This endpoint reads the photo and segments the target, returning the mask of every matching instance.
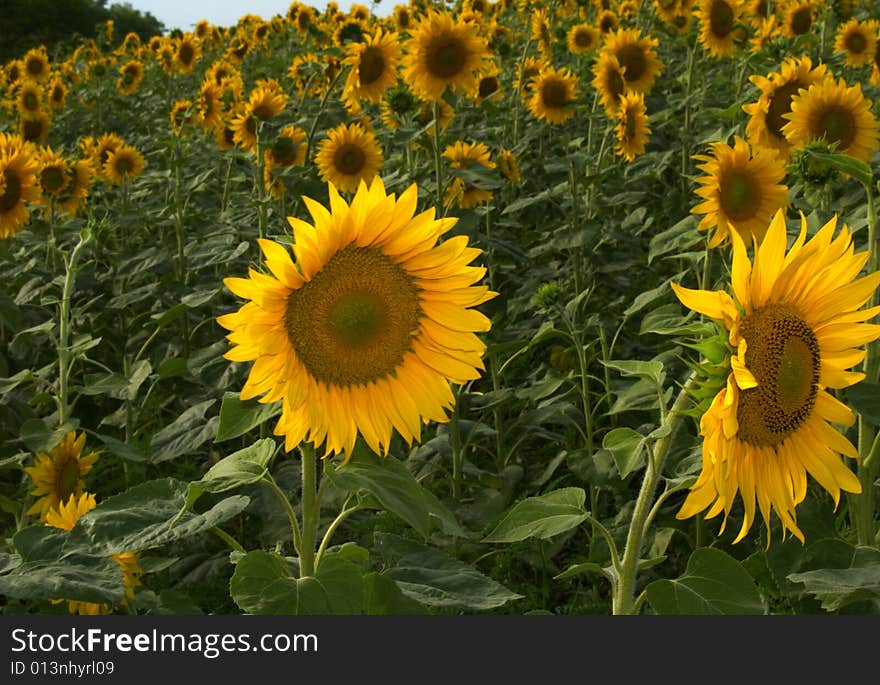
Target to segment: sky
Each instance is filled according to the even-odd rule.
[[[199,20],[206,19],[211,23],[220,26],[234,25],[243,14],[257,14],[267,20],[277,14],[284,17],[293,0],[126,0],[137,10],[150,13],[163,23],[168,30],[178,28],[184,31],[191,31]],[[382,0],[373,10],[382,16],[390,14],[396,4],[403,4],[406,0]],[[335,0],[342,11],[347,11],[354,1],[370,8],[370,0]],[[304,3],[322,11],[326,6],[326,0],[305,1]]]

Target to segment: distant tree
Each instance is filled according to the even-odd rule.
[[[80,39],[95,37],[101,24],[109,19],[113,19],[117,35],[116,40],[122,40],[126,33],[133,31],[144,39],[164,32],[164,25],[150,13],[142,13],[127,3],[107,7],[107,0],[0,0],[0,64],[21,56],[28,50],[43,44],[52,56],[60,49]]]

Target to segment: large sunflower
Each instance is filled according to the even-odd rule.
[[[700,0],[697,11],[701,24],[699,40],[705,49],[715,58],[728,57],[734,54],[736,41],[739,36],[736,25],[740,18],[742,10],[740,4],[734,0]]]
[[[372,102],[380,102],[386,89],[397,85],[397,68],[401,53],[397,34],[393,32],[384,32],[378,28],[372,35],[368,36],[364,43],[350,43],[345,47],[346,57],[342,63],[350,65],[350,68],[343,93],[346,100],[357,102],[363,99]]]
[[[633,161],[637,155],[643,154],[651,130],[648,125],[648,119],[643,93],[630,92],[621,97],[621,103],[617,113],[617,123],[615,129],[617,140],[615,152],[628,161]]]
[[[398,198],[387,194],[378,176],[369,187],[363,182],[349,206],[330,183],[330,210],[309,198],[303,198],[315,224],[292,218],[294,262],[287,248],[269,240],[259,240],[271,275],[251,270],[249,279],[226,278],[227,288],[249,301],[239,311],[217,318],[234,346],[226,355],[227,360],[255,362],[240,395],[244,399],[260,396],[261,403],[282,401],[282,414],[274,433],[284,436],[288,452],[303,440],[326,446],[325,454],[350,454],[359,433],[376,453],[386,453],[395,428],[408,443],[420,439],[421,422],[431,420],[443,422],[454,401],[448,382],[462,383],[479,377],[485,346],[474,333],[489,330],[490,320],[472,308],[496,295],[483,286],[473,286],[486,273],[483,267],[468,266],[481,251],[467,247],[467,236],[458,236],[437,242],[457,221],[453,218],[436,219],[433,208],[415,216],[418,192],[413,184]]]
[[[867,162],[880,145],[877,121],[871,111],[871,101],[864,99],[860,84],[848,87],[842,79],[835,82],[830,78],[801,92],[792,99],[791,112],[784,116],[787,121],[782,130],[789,143],[797,148],[813,140],[824,139],[829,143],[837,143],[837,151]]]
[[[18,137],[0,133],[0,239],[12,237],[28,221],[29,211],[27,204],[39,201],[40,190],[36,177],[38,168],[31,146]]]
[[[724,512],[725,522],[739,491],[744,505],[744,521],[735,542],[744,538],[756,517],[756,502],[769,531],[771,509],[775,510],[786,531],[805,541],[796,521],[795,507],[805,498],[808,472],[838,503],[841,491],[860,493],[860,483],[839,456],[858,457],[852,444],[828,422],[850,427],[856,419],[851,410],[832,396],[825,388],[840,389],[860,381],[865,375],[847,370],[865,358],[861,346],[880,337],[880,326],[862,323],[878,314],[878,308],[860,310],[880,283],[880,272],[853,281],[868,260],[868,252],[854,254],[850,230],[844,226],[835,238],[836,216],[806,243],[806,222],[802,215],[800,235],[787,254],[785,216],[778,211],[751,263],[743,241],[733,233],[732,292],[692,290],[673,284],[676,295],[685,306],[721,322],[729,337],[731,373],[701,420],[702,470],[677,516],[685,519],[709,508],[707,518]]]
[[[707,246],[714,247],[724,242],[730,233],[737,232],[745,239],[752,235],[760,241],[774,212],[788,206],[787,187],[780,183],[786,174],[783,162],[774,153],[758,148],[750,151],[749,143],[736,136],[733,148],[723,142],[712,143],[712,155],[695,155],[696,159],[703,161],[699,168],[707,174],[696,180],[702,187],[695,192],[705,200],[693,208],[692,213],[705,215],[697,226],[701,230],[716,229]]]
[[[659,44],[656,39],[643,36],[637,29],[619,29],[607,35],[603,48],[603,52],[609,52],[614,55],[623,70],[623,74],[627,89],[642,93],[648,93],[662,69],[662,65],[654,49]]]
[[[765,77],[754,75],[749,78],[760,90],[761,94],[757,102],[743,105],[743,111],[751,116],[746,127],[747,137],[752,146],[775,150],[787,159],[791,146],[782,131],[786,122],[785,115],[791,112],[791,100],[801,89],[805,89],[818,82],[831,78],[823,63],[813,67],[809,56],[805,55],[799,58],[788,58],[783,61],[779,72],[774,72]]]
[[[331,183],[345,192],[354,192],[362,181],[371,181],[381,168],[383,163],[382,150],[373,132],[365,129],[358,123],[348,125],[342,124],[331,130],[320,144],[315,159],[321,179]]]
[[[562,123],[574,115],[573,107],[576,101],[577,94],[576,79],[567,68],[557,69],[551,66],[546,66],[539,74],[532,85],[531,94],[528,100],[528,108],[532,115],[549,123],[556,124]]]
[[[834,46],[834,50],[844,52],[846,64],[854,67],[858,67],[870,64],[877,48],[876,25],[872,22],[863,22],[853,19],[839,27]]]
[[[76,434],[72,431],[64,436],[58,444],[47,453],[39,451],[36,455],[36,465],[23,469],[31,478],[35,488],[29,493],[39,498],[28,510],[27,514],[39,514],[41,519],[45,521],[48,513],[52,509],[57,509],[60,504],[67,501],[72,496],[82,495],[84,487],[83,476],[89,472],[99,455],[93,452],[81,457],[86,438],[85,433]]]
[[[478,73],[488,55],[486,45],[475,24],[455,21],[450,15],[444,12],[431,11],[419,23],[405,46],[406,52],[404,78],[414,92],[425,100],[439,100],[448,86],[468,94],[473,92],[477,85]]]

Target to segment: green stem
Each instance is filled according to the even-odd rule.
[[[80,252],[91,238],[91,230],[87,228],[80,233],[79,241],[72,251],[69,261],[65,260],[65,277],[63,285],[59,314],[59,329],[58,352],[59,374],[59,388],[57,400],[59,416],[59,426],[63,426],[69,418],[70,412],[70,405],[68,401],[69,374],[72,366],[72,355],[69,348],[70,328],[70,304],[73,290],[76,268]]]
[[[459,402],[460,397],[458,388],[454,386],[453,393],[455,401],[449,422],[448,431],[450,446],[452,453],[453,470],[452,487],[452,492],[455,499],[459,499],[461,492],[461,486],[463,467],[463,452],[461,444],[461,439],[458,422]]]
[[[686,79],[686,88],[684,102],[684,111],[682,133],[682,149],[681,170],[682,192],[684,194],[686,190],[686,179],[689,167],[689,139],[690,117],[690,100],[692,92],[694,70],[696,61],[695,57],[697,49],[697,43],[695,42],[691,49],[689,56]]]
[[[440,147],[440,120],[439,101],[435,100],[433,104],[433,116],[434,120],[433,127],[433,152],[435,172],[436,190],[436,200],[437,212],[442,215],[445,215],[443,199],[443,188],[442,169]]]
[[[316,488],[317,474],[315,448],[311,443],[304,442],[300,445],[302,464],[302,489],[301,502],[303,523],[301,545],[299,549],[300,577],[314,576],[315,570],[315,547],[319,514]]]
[[[281,503],[287,514],[291,527],[294,547],[299,555],[302,544],[300,530],[295,512],[287,496],[280,488],[271,476],[268,473],[260,480],[273,491]]]
[[[255,161],[256,173],[254,181],[254,187],[257,199],[258,221],[258,234],[261,239],[265,237],[266,219],[266,204],[264,180],[264,165],[261,136],[262,122],[258,121],[256,127],[256,159]]]
[[[225,542],[226,542],[229,547],[234,550],[243,553],[247,553],[247,550],[233,537],[217,526],[213,526],[210,530]]]
[[[319,119],[325,108],[328,99],[333,89],[336,82],[344,71],[343,69],[340,69],[327,87],[320,103],[318,111],[311,125],[307,140],[307,144],[305,158],[305,163],[308,164]]]
[[[613,615],[632,615],[637,608],[634,599],[634,594],[639,558],[647,529],[648,517],[656,489],[661,477],[664,464],[676,430],[684,415],[683,410],[690,401],[690,391],[696,386],[696,374],[692,373],[679,393],[664,422],[669,424],[670,430],[665,436],[657,441],[649,453],[645,475],[638,495],[627,535],[621,568],[613,598]]]
[[[338,527],[352,514],[364,508],[358,504],[350,508],[344,508],[331,523],[324,535],[318,549],[315,559],[315,567],[318,568],[329,544],[331,538]]]

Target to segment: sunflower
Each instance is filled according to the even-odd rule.
[[[175,134],[182,134],[183,127],[189,125],[196,125],[200,124],[200,120],[198,111],[190,100],[178,100],[172,107],[169,117],[172,129]]]
[[[547,66],[540,73],[533,84],[532,93],[528,101],[528,108],[532,115],[539,119],[543,119],[552,124],[562,123],[574,115],[573,107],[577,96],[576,78],[565,68],[558,70],[551,66]]]
[[[337,46],[342,47],[351,42],[364,42],[366,30],[366,28],[362,22],[354,19],[342,21],[333,33],[333,41]]]
[[[514,183],[520,183],[522,179],[520,167],[518,160],[513,152],[506,148],[502,148],[497,160],[497,164],[499,171],[505,178]]]
[[[87,139],[82,142],[83,150],[85,155],[90,161],[95,168],[102,172],[104,164],[110,156],[115,151],[125,144],[124,139],[115,133],[103,133],[97,140]]]
[[[729,57],[734,54],[736,41],[739,36],[736,25],[742,12],[741,5],[734,0],[700,0],[697,11],[701,24],[699,41],[712,57]]]
[[[48,55],[44,46],[32,49],[27,52],[22,61],[23,65],[23,74],[28,78],[39,82],[47,80],[51,73]]]
[[[58,444],[47,453],[37,452],[35,465],[24,469],[34,483],[34,489],[29,493],[40,498],[28,509],[27,514],[38,514],[44,522],[50,509],[57,509],[60,504],[67,501],[72,495],[77,497],[83,493],[84,484],[82,477],[90,471],[98,456],[93,452],[81,457],[86,437],[84,432],[77,435],[72,431],[64,436]]]
[[[522,63],[521,67],[518,67],[518,90],[525,92],[530,92],[534,81],[546,64],[536,57],[528,56]]]
[[[79,160],[68,166],[68,172],[69,180],[57,203],[57,207],[71,216],[75,216],[84,206],[93,174],[92,164],[87,160]]]
[[[280,131],[275,141],[268,145],[265,151],[265,159],[270,167],[286,167],[304,164],[305,160],[307,134],[302,128],[290,125]]]
[[[250,115],[261,121],[268,121],[282,112],[287,104],[287,95],[283,93],[280,89],[266,83],[258,86],[250,93],[245,112]]]
[[[606,36],[603,52],[611,53],[617,60],[623,70],[623,74],[627,89],[642,93],[649,92],[656,78],[662,70],[662,65],[654,49],[659,44],[656,39],[642,36],[637,29],[620,29]]]
[[[710,156],[696,155],[696,159],[703,161],[699,167],[706,175],[696,179],[701,186],[696,192],[704,201],[691,209],[691,213],[704,215],[697,227],[701,230],[716,229],[709,242],[707,247],[712,248],[724,242],[729,234],[736,232],[744,239],[753,236],[760,241],[774,212],[788,206],[787,187],[780,183],[785,177],[785,169],[782,161],[775,153],[758,148],[750,151],[749,143],[736,136],[733,148],[723,142],[712,143]]]
[[[116,86],[120,93],[124,95],[130,95],[135,92],[143,77],[144,69],[143,64],[138,60],[131,60],[121,67],[119,71],[120,75],[116,82]]]
[[[79,518],[96,507],[96,500],[93,494],[84,492],[78,495],[71,495],[67,500],[48,512],[45,519],[45,524],[50,526],[68,531],[72,530]],[[121,603],[123,606],[134,599],[136,587],[141,584],[138,577],[142,572],[139,563],[139,552],[125,552],[111,555],[119,566],[122,573],[123,587],[125,598]],[[109,605],[68,600],[68,609],[70,614],[89,615],[105,615],[111,613],[113,609]],[[53,603],[59,603],[64,600],[53,600]]]
[[[350,66],[342,98],[356,103],[363,99],[372,102],[380,102],[387,88],[392,87],[397,84],[397,68],[401,53],[397,34],[393,32],[383,32],[381,28],[366,37],[365,43],[350,43],[345,47],[346,56],[342,63]]]
[[[771,15],[770,17],[759,21],[755,27],[755,33],[750,40],[750,44],[753,52],[758,52],[765,49],[770,43],[770,42],[778,37],[780,29],[776,15]]]
[[[445,131],[454,118],[456,112],[451,105],[444,99],[440,99],[435,103],[422,101],[419,105],[415,118],[416,122],[425,128],[426,135],[433,137],[435,120],[434,113],[434,104],[437,104],[439,124],[441,132]]]
[[[459,170],[467,170],[477,165],[489,169],[496,168],[496,163],[491,160],[489,148],[483,143],[466,143],[462,141],[458,141],[452,145],[448,146],[441,155],[449,160],[452,167]],[[492,199],[493,194],[484,188],[470,184],[460,177],[456,177],[447,189],[444,201],[449,206],[455,201],[459,207],[467,209]]]
[[[197,98],[197,107],[200,124],[205,131],[213,131],[220,123],[224,108],[224,104],[221,95],[220,87],[215,84],[210,78],[206,78],[200,87]]]
[[[13,237],[22,226],[27,223],[29,216],[28,203],[38,202],[40,195],[40,190],[36,177],[38,168],[31,146],[18,137],[0,133],[0,239]]]
[[[674,292],[685,306],[722,322],[730,343],[730,375],[701,420],[702,470],[677,516],[683,519],[708,509],[707,518],[724,512],[725,523],[739,491],[744,505],[744,521],[735,542],[745,537],[756,516],[756,501],[769,532],[771,510],[775,510],[785,531],[790,531],[803,542],[805,537],[797,526],[795,508],[805,498],[808,472],[838,503],[841,491],[860,493],[860,482],[839,456],[859,457],[855,447],[829,423],[850,426],[856,421],[853,412],[825,390],[845,388],[864,379],[864,374],[846,371],[865,357],[863,345],[880,337],[880,326],[862,323],[878,314],[878,308],[860,310],[880,283],[880,271],[853,281],[868,260],[868,252],[854,254],[851,231],[844,225],[835,238],[836,216],[806,243],[806,222],[802,214],[800,236],[786,254],[786,224],[782,210],[776,213],[751,263],[743,241],[733,233],[732,292],[692,290],[673,284]]]
[[[875,22],[863,22],[853,19],[839,27],[834,46],[835,50],[845,53],[845,61],[848,66],[858,67],[870,64],[877,49],[877,31]]]
[[[552,38],[550,26],[550,19],[546,10],[542,9],[536,9],[531,13],[530,23],[531,37],[537,44],[543,58],[548,61],[552,59],[552,51],[551,42]]]
[[[876,45],[873,58],[872,59],[872,71],[870,79],[871,84],[876,85],[880,85],[880,22],[874,22],[875,29],[875,34],[877,37]]]
[[[569,51],[573,54],[585,54],[595,50],[599,43],[600,37],[600,32],[590,24],[582,23],[573,25],[567,33],[567,44]]]
[[[760,147],[776,151],[787,158],[792,147],[781,130],[786,123],[785,117],[791,110],[791,100],[800,90],[830,78],[824,64],[818,64],[814,69],[810,57],[805,55],[797,59],[789,58],[783,61],[780,71],[769,74],[766,78],[755,75],[749,78],[760,90],[761,94],[757,102],[743,105],[743,111],[751,116],[746,127],[746,134],[753,147]]]
[[[474,99],[479,103],[489,100],[495,100],[501,98],[503,92],[500,77],[500,71],[496,68],[491,69],[490,73],[485,73],[481,76],[477,85],[477,89],[474,95]]]
[[[373,132],[366,130],[359,124],[341,124],[329,132],[319,145],[315,159],[321,179],[346,192],[354,192],[362,181],[370,182],[378,173],[383,163],[382,150]]]
[[[592,84],[598,92],[601,103],[610,117],[616,112],[620,104],[620,97],[628,92],[623,69],[614,55],[609,52],[603,50],[593,68],[594,77]]]
[[[467,236],[456,236],[437,245],[438,238],[455,225],[456,218],[435,219],[433,209],[414,216],[419,191],[413,184],[398,198],[388,194],[377,176],[369,187],[362,182],[349,206],[330,183],[330,210],[309,198],[303,198],[315,224],[292,218],[295,263],[285,247],[269,240],[259,240],[272,276],[251,270],[249,279],[228,278],[223,281],[233,293],[250,301],[236,312],[217,318],[234,347],[224,356],[233,361],[256,361],[240,394],[243,399],[257,397],[264,403],[282,401],[282,415],[273,432],[284,437],[287,451],[304,440],[325,447],[325,456],[342,453],[349,457],[359,433],[376,453],[386,454],[394,429],[409,443],[420,438],[421,421],[445,421],[454,401],[448,382],[462,383],[478,378],[485,346],[473,333],[490,330],[490,320],[472,308],[496,295],[483,286],[472,285],[484,275],[486,269],[468,265],[480,252],[467,246]]]
[[[837,145],[837,151],[867,162],[880,145],[880,135],[878,131],[878,123],[871,111],[871,101],[864,99],[860,84],[848,87],[842,79],[836,81],[830,79],[816,84],[792,98],[791,111],[783,117],[788,120],[782,130],[788,141],[795,149],[812,140],[825,139],[828,143]]]
[[[487,48],[475,24],[457,22],[448,13],[432,11],[417,24],[412,37],[405,44],[406,52],[404,78],[416,94],[427,100],[439,100],[447,87],[469,93],[473,92],[477,84],[477,74],[482,68],[484,60],[488,59]]]
[[[404,32],[410,30],[412,23],[412,18],[408,7],[401,5],[396,5],[393,12],[394,23],[398,31]]]
[[[29,80],[23,83],[19,89],[17,97],[17,107],[19,112],[22,117],[36,117],[42,112],[44,96],[43,90],[37,82]]]
[[[179,73],[190,73],[193,69],[194,63],[201,57],[201,49],[191,34],[186,34],[176,43],[174,57],[174,64]]]
[[[619,20],[616,14],[612,11],[608,9],[604,9],[599,11],[595,19],[595,24],[602,35],[607,34],[618,27],[619,23]]]
[[[37,152],[37,179],[39,183],[42,195],[41,202],[46,205],[55,200],[64,192],[70,182],[70,172],[69,165],[60,154],[47,147]]]
[[[19,134],[25,141],[37,144],[41,144],[45,142],[51,123],[51,115],[49,111],[42,109],[33,115],[23,116],[19,118]]]
[[[233,133],[233,139],[235,144],[249,151],[255,151],[257,147],[257,128],[258,120],[249,112],[245,103],[241,103],[232,111],[230,119],[229,126]]]
[[[629,162],[633,161],[637,155],[643,154],[651,130],[648,125],[648,119],[643,93],[630,92],[621,97],[620,107],[617,112],[616,136],[618,141],[614,152]]]
[[[54,109],[60,109],[64,107],[65,102],[68,90],[67,87],[61,79],[55,78],[50,82],[48,92],[48,99],[50,106]]]
[[[783,30],[784,34],[790,37],[795,37],[808,34],[813,30],[813,25],[815,17],[818,11],[814,0],[795,0],[789,4],[784,13],[783,24]]]
[[[114,184],[120,184],[134,180],[143,170],[145,163],[143,156],[135,147],[128,145],[122,145],[109,156],[103,167],[103,175],[110,182]]]

